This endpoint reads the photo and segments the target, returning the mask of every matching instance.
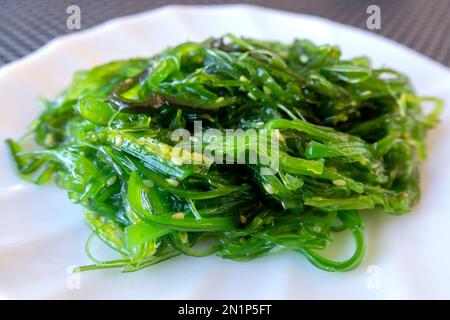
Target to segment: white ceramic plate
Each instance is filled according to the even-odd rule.
[[[117,270],[102,270],[83,273],[79,279],[68,272],[69,266],[89,263],[84,253],[84,243],[90,232],[82,219],[81,208],[71,203],[64,192],[53,186],[38,187],[25,183],[16,177],[4,143],[0,145],[0,298],[224,298],[274,298],[450,298],[450,170],[448,164],[450,153],[450,118],[448,107],[442,117],[442,124],[428,136],[429,159],[422,167],[422,201],[411,213],[398,217],[381,214],[366,216],[368,249],[364,262],[358,269],[347,273],[326,273],[315,268],[299,254],[283,253],[244,263],[238,263],[214,257],[202,258],[179,257],[136,273],[122,274]],[[37,102],[38,95],[53,97],[68,84],[74,71],[116,59],[150,55],[170,45],[189,40],[198,40],[230,32],[255,38],[289,41],[295,38],[308,38],[317,43],[329,43],[341,45],[345,56],[369,55],[376,66],[387,65],[409,74],[420,94],[441,96],[450,107],[450,70],[411,50],[379,36],[319,18],[242,5],[197,7],[171,6],[130,17],[117,19],[92,29],[57,39],[31,55],[0,69],[0,140],[19,137],[40,111]],[[343,250],[350,251],[351,245]]]

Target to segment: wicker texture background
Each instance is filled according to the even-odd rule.
[[[450,67],[450,0],[283,0],[273,0],[263,1],[253,0],[241,2],[290,11],[322,16],[346,24],[365,29],[367,16],[366,9],[370,4],[380,5],[382,26],[381,30],[372,31],[399,42]],[[57,36],[73,32],[66,27],[66,8],[73,3],[81,7],[81,19],[82,29],[88,28],[115,17],[133,14],[168,4],[204,4],[239,3],[235,1],[197,0],[178,1],[131,0],[0,0],[0,66],[19,58],[35,50]]]

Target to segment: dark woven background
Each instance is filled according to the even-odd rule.
[[[381,8],[382,26],[381,30],[373,31],[406,45],[450,67],[450,0],[292,0],[288,1],[278,0],[261,1],[253,0],[242,2],[285,10],[321,16],[360,28],[366,29],[366,7],[371,4],[378,4]],[[0,0],[0,65],[10,62],[35,50],[56,36],[74,32],[66,29],[66,8],[71,4],[80,5],[82,30],[115,17],[133,14],[167,4],[202,4],[237,3],[237,1],[193,0],[183,1],[125,0]]]

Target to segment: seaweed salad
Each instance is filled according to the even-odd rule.
[[[213,255],[238,261],[250,260],[283,250],[297,251],[319,268],[328,271],[346,271],[358,267],[364,255],[365,247],[363,216],[370,213],[399,215],[408,212],[419,201],[419,165],[426,157],[425,139],[427,131],[438,123],[443,104],[438,98],[417,96],[410,81],[404,74],[388,68],[373,69],[368,58],[343,59],[337,46],[315,44],[306,40],[295,40],[291,44],[242,38],[229,34],[219,38],[209,38],[202,42],[187,42],[165,50],[152,57],[117,61],[76,73],[71,84],[54,100],[42,99],[43,111],[22,139],[7,141],[19,175],[25,180],[38,184],[54,181],[56,185],[67,190],[70,200],[83,206],[85,220],[92,230],[85,249],[93,264],[80,267],[81,271],[105,268],[120,268],[125,272],[136,271],[179,255],[199,257]],[[355,252],[345,260],[333,261],[320,252],[333,241],[335,233],[347,231],[353,235]],[[118,259],[100,262],[91,250],[91,243],[97,237],[118,253]],[[431,111],[425,112],[425,103],[435,105]],[[229,131],[245,135],[228,135]]]

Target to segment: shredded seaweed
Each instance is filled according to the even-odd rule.
[[[150,58],[117,61],[76,73],[71,85],[53,101],[43,100],[44,111],[33,124],[29,133],[19,141],[7,140],[20,177],[37,184],[43,184],[52,180],[68,191],[69,199],[85,207],[85,219],[94,232],[85,248],[94,264],[79,269],[121,268],[125,272],[136,271],[182,254],[196,257],[212,255],[239,261],[250,260],[278,251],[291,250],[301,253],[314,265],[326,271],[347,271],[359,266],[365,252],[364,227],[360,211],[369,210],[397,215],[409,212],[419,199],[419,163],[426,158],[425,139],[427,131],[438,123],[443,104],[438,98],[417,96],[406,76],[392,69],[373,69],[368,58],[341,59],[340,48],[329,45],[316,45],[306,40],[296,40],[291,44],[234,37],[229,34],[217,39],[208,39],[201,43],[187,42],[166,50]],[[254,153],[262,160],[262,150],[245,137],[242,145],[226,138],[226,151],[218,162],[204,143],[210,140],[203,135],[211,128],[223,134],[228,129],[258,130],[278,139],[277,167],[268,174],[260,170],[271,166],[246,159],[239,164],[220,161],[232,155]],[[333,241],[333,233],[349,229],[355,241],[355,253],[345,261],[332,261],[319,253]],[[179,143],[171,138],[179,128],[191,134],[191,146],[200,140],[201,162],[172,157]],[[122,256],[115,261],[98,261],[89,250],[92,237],[97,237]],[[33,137],[39,147],[24,151],[25,140]],[[434,111],[424,112],[423,102],[435,103]],[[182,152],[189,159],[198,158],[199,152]],[[202,122],[201,137],[195,136],[196,123]]]

